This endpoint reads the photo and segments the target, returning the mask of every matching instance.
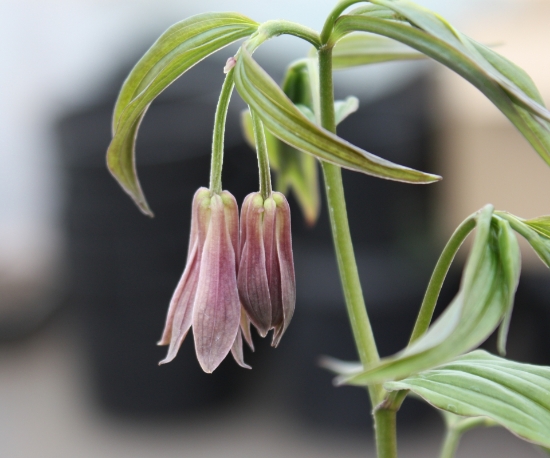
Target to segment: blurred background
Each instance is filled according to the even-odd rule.
[[[143,217],[106,171],[104,155],[110,139],[110,117],[118,89],[133,64],[167,26],[190,15],[211,10],[239,11],[259,21],[282,17],[319,29],[334,0],[318,0],[311,12],[306,1],[205,0],[201,2],[105,0],[4,0],[0,1],[0,385],[0,456],[14,457],[312,456],[373,456],[367,393],[357,388],[332,388],[331,376],[316,366],[320,354],[351,360],[356,359],[338,280],[326,211],[313,229],[307,228],[291,195],[298,297],[295,318],[277,351],[256,337],[257,352],[244,355],[254,369],[246,372],[228,358],[212,376],[203,374],[195,360],[192,339],[188,338],[174,363],[158,368],[166,350],[155,346],[163,327],[167,304],[185,263],[191,199],[196,188],[207,184],[211,128],[224,62],[237,48],[227,48],[195,67],[157,99],[145,117],[137,144],[138,172],[156,218]],[[549,214],[550,170],[501,114],[479,92],[446,69],[429,62],[385,64],[336,74],[336,96],[357,95],[361,108],[338,128],[340,135],[367,150],[398,163],[443,175],[444,182],[427,187],[413,187],[346,172],[345,176],[350,218],[366,300],[382,355],[394,353],[405,344],[438,252],[459,222],[488,202],[525,218]],[[498,46],[498,51],[527,70],[548,102],[550,98],[550,61],[542,51],[549,38],[550,5],[547,0],[424,0],[417,2],[441,13],[460,29],[482,42]],[[548,337],[550,276],[530,250],[523,249],[524,267],[510,334],[509,357],[540,364],[550,364]],[[239,200],[258,187],[254,153],[243,143],[238,120],[244,104],[235,94],[228,119],[224,184]],[[406,401],[399,418],[401,457],[436,456],[443,428],[437,414],[415,400]],[[457,456],[539,456],[538,451],[500,429],[468,432]],[[293,38],[272,40],[256,54],[259,62],[280,82],[286,64],[308,52],[308,46]],[[450,301],[459,281],[460,264],[443,290],[442,303]]]

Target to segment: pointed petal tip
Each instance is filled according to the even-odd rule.
[[[179,349],[179,345],[176,347],[173,346],[169,348],[168,352],[165,358],[159,362],[159,366],[170,362],[174,360],[177,355]]]
[[[199,363],[203,372],[207,373],[208,374],[212,374],[214,370],[218,367],[219,364],[215,365],[216,366],[211,366],[203,364],[203,362],[199,360]]]
[[[174,359],[175,355],[171,357],[168,356],[162,360],[157,364],[160,366],[166,364],[170,362]]]
[[[280,325],[275,328],[274,331],[271,345],[273,348],[277,348],[286,330],[286,328],[284,325]]]

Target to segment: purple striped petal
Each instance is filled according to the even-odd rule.
[[[224,212],[225,222],[235,255],[236,270],[238,268],[240,255],[239,232],[239,218],[238,205],[233,195],[227,191],[223,191],[221,195],[224,206]]]
[[[250,326],[250,320],[243,306],[241,306],[241,317],[240,326],[242,334],[250,349],[253,351],[255,350],[252,338]]]
[[[158,345],[170,345],[168,355],[161,363],[171,361],[175,356],[189,328],[187,315],[190,315],[198,278],[198,269],[205,236],[199,237],[199,230],[205,231],[209,217],[209,212],[205,212],[201,206],[204,200],[209,198],[210,191],[205,188],[199,188],[194,196],[192,205],[191,226],[187,262],[183,273],[170,302],[164,331]]]
[[[163,360],[159,362],[159,365],[167,363],[174,359],[178,351],[192,324],[193,308],[193,304],[195,297],[199,275],[199,261],[198,242],[196,242],[190,255],[185,269],[171,300],[167,321],[164,333],[159,345],[165,345],[169,342],[170,344],[167,355]]]
[[[250,319],[263,338],[271,327],[271,304],[269,292],[268,278],[266,272],[262,222],[264,212],[263,199],[259,193],[255,193],[246,206],[246,213],[241,213],[241,234],[245,234],[245,238],[241,241],[243,245],[242,255],[239,267],[238,282],[239,293],[242,302]]]
[[[242,335],[241,330],[239,330],[236,337],[233,345],[231,348],[231,352],[236,362],[242,367],[248,369],[252,368],[244,362],[243,347]]]
[[[211,211],[211,218],[202,254],[197,290],[193,310],[193,330],[197,357],[201,366],[205,372],[210,373],[216,368],[227,355],[235,341],[240,323],[240,303],[237,288],[236,276],[235,255],[230,235],[226,225],[224,206],[221,196],[214,194],[211,199],[210,207]]]
[[[272,346],[276,347],[279,343],[290,322],[294,312],[296,299],[296,289],[291,236],[291,231],[290,208],[286,199],[282,193],[273,193],[273,198],[277,204],[276,227],[276,239],[277,251],[280,273],[281,302],[283,315],[283,322],[276,326],[273,337]]]

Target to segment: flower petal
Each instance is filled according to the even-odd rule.
[[[241,258],[244,248],[246,237],[246,230],[247,228],[245,222],[244,224],[245,217],[247,214],[250,203],[257,193],[251,193],[246,196],[243,202],[241,209],[241,213],[240,236],[240,251],[239,262]]]
[[[252,338],[250,326],[250,320],[243,306],[241,304],[241,318],[240,325],[242,334],[250,349],[253,351],[255,350]]]
[[[190,300],[192,304],[198,278],[198,265],[204,242],[205,235],[198,236],[201,228],[205,233],[209,216],[205,214],[201,206],[204,199],[209,197],[210,191],[206,188],[202,187],[197,190],[194,196],[192,205],[191,226],[187,259],[185,269],[173,295],[169,307],[165,327],[161,338],[157,345],[168,345],[172,339],[173,330],[173,322],[178,308],[187,307],[187,301]],[[178,327],[180,334],[184,326],[184,320]],[[191,284],[193,284],[193,293],[189,289]],[[197,270],[192,272],[191,266]],[[176,347],[176,353],[181,343]],[[188,327],[184,332],[188,332]],[[182,312],[180,309],[180,316]]]
[[[232,242],[225,223],[224,205],[221,196],[214,194],[211,199],[210,207],[211,211],[211,218],[202,254],[198,284],[193,310],[193,327],[195,344],[198,361],[205,372],[210,373],[217,367],[226,356],[233,345],[238,331],[240,319],[240,303],[237,289],[235,259]]]
[[[227,191],[223,191],[221,195],[224,206],[224,210],[225,224],[230,237],[235,255],[236,268],[238,271],[238,267],[240,255],[239,232],[239,220],[238,205],[234,196]]]
[[[273,197],[277,205],[276,226],[276,233],[277,253],[279,264],[281,283],[281,300],[284,319],[282,323],[276,326],[273,337],[272,346],[276,347],[279,343],[290,322],[294,312],[296,299],[296,289],[292,247],[291,231],[290,208],[286,199],[282,193],[273,193]]]
[[[274,200],[271,196],[264,203],[265,210],[263,223],[266,272],[268,280],[271,308],[271,320],[270,329],[283,322],[283,317],[282,302],[280,290],[280,283],[281,285],[279,262],[277,254],[276,237],[276,216],[277,208]]]
[[[271,327],[271,305],[268,281],[266,271],[262,224],[264,210],[263,205],[263,199],[259,193],[255,193],[248,203],[245,214],[241,214],[241,233],[245,233],[244,245],[239,268],[238,281],[239,294],[242,302],[250,319],[263,338]]]
[[[241,330],[239,330],[236,337],[233,345],[231,348],[231,352],[235,360],[240,366],[244,368],[251,369],[251,366],[247,365],[244,361],[243,348],[242,335]]]
[[[199,275],[199,267],[200,263],[197,240],[191,252],[185,269],[171,300],[165,329],[159,345],[165,345],[170,343],[167,355],[163,360],[159,362],[159,365],[167,363],[174,359],[178,351],[192,324],[193,308],[193,304],[195,297]]]

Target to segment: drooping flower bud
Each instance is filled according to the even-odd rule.
[[[169,345],[168,354],[160,364],[164,364],[173,360],[191,326],[193,330],[197,358],[204,371],[210,373],[216,368],[231,350],[237,362],[244,367],[248,367],[242,359],[242,341],[240,324],[248,342],[247,322],[243,319],[236,281],[237,275],[239,248],[238,215],[238,208],[234,197],[227,191],[216,194],[205,188],[200,188],[196,193],[193,200],[191,230],[187,262],[183,274],[170,302],[165,328],[159,345]]]
[[[296,296],[293,257],[291,241],[290,210],[287,200],[282,193],[274,192],[265,201],[260,193],[252,193],[246,197],[241,210],[241,258],[239,266],[238,282],[239,294],[244,307],[250,319],[261,335],[265,336],[270,329],[274,329],[272,345],[277,346],[293,315]]]

